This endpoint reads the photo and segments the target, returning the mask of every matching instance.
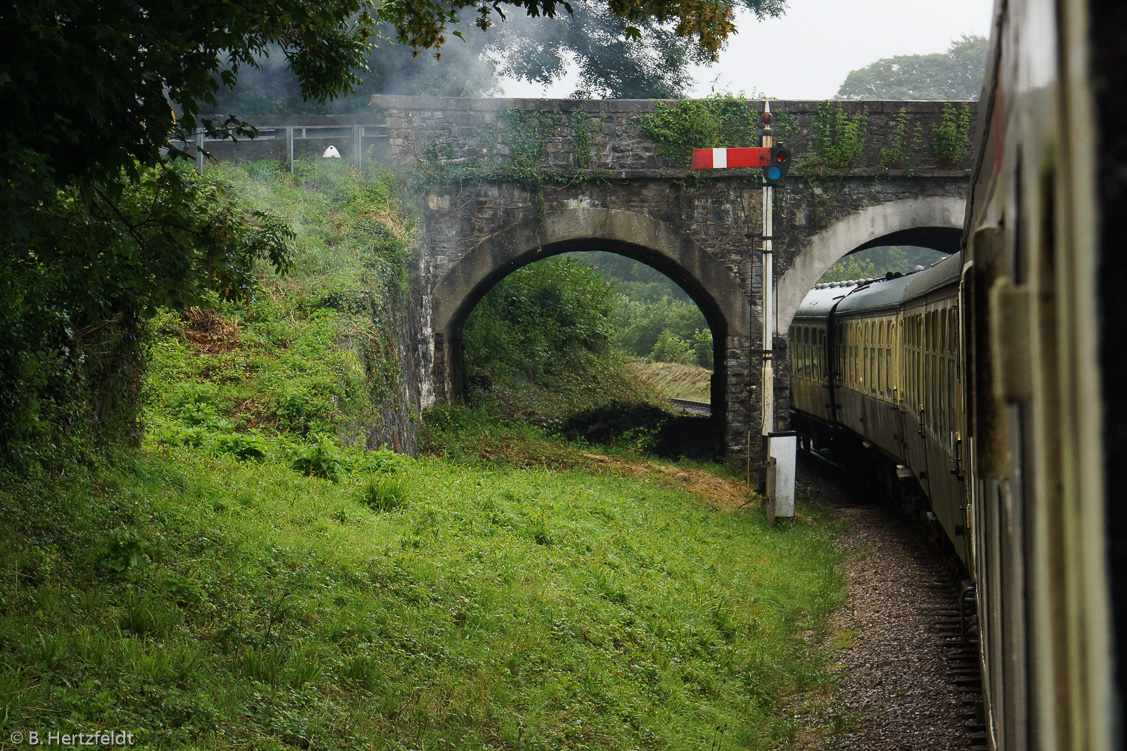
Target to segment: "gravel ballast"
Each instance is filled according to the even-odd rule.
[[[967,691],[958,685],[950,664],[962,637],[950,630],[951,613],[957,611],[957,596],[952,579],[936,556],[917,533],[890,512],[866,502],[865,493],[816,468],[807,468],[803,483],[834,504],[841,524],[839,540],[845,552],[849,589],[849,603],[837,613],[826,647],[839,653],[832,669],[838,674],[837,686],[818,703],[816,724],[831,730],[805,734],[799,748],[841,751],[963,751],[971,748],[971,735],[967,725]]]

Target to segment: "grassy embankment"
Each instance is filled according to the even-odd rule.
[[[786,711],[790,701],[828,681],[816,644],[844,590],[835,550],[820,507],[810,505],[794,523],[768,530],[759,512],[736,509],[743,490],[708,468],[658,465],[631,455],[611,456],[551,439],[537,430],[458,409],[433,413],[421,459],[350,449],[386,362],[355,346],[357,338],[380,341],[369,315],[317,301],[346,290],[350,270],[391,265],[351,241],[378,224],[386,235],[400,232],[380,193],[364,193],[348,175],[311,175],[312,189],[278,177],[269,191],[234,173],[243,191],[297,216],[302,260],[296,273],[248,308],[223,307],[165,319],[154,339],[145,449],[114,464],[0,479],[0,738],[18,730],[85,732],[96,728],[132,731],[139,746],[156,748],[475,749],[778,748],[795,728]]]

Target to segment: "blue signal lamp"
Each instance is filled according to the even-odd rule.
[[[775,183],[785,177],[789,169],[791,162],[791,151],[785,147],[779,146],[771,147],[770,162],[762,168],[763,178],[768,183]]]

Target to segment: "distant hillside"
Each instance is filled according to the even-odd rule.
[[[632,259],[608,252],[593,251],[566,254],[577,262],[592,269],[612,286],[619,302],[615,331],[612,338],[613,346],[630,356],[657,361],[711,367],[713,346],[711,332],[701,311],[683,290],[668,277],[655,269]]]
[[[706,402],[710,401],[710,387],[712,372],[704,368],[676,363],[650,362],[642,360],[632,360],[629,365],[630,370],[641,380],[649,385],[666,398],[675,398]]]

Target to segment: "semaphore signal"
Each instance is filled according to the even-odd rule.
[[[763,126],[761,147],[716,148],[694,149],[691,156],[690,169],[727,169],[757,167],[762,168],[763,182],[762,208],[763,212],[761,239],[762,243],[762,365],[761,384],[762,412],[761,431],[765,464],[760,487],[767,497],[768,522],[773,525],[777,516],[794,517],[794,503],[795,433],[775,433],[774,398],[773,337],[776,320],[773,257],[773,185],[785,177],[791,163],[791,150],[773,142],[769,101],[765,105],[761,120]],[[750,486],[750,437],[749,433],[749,456],[748,481]]]
[[[784,178],[791,164],[791,151],[784,146],[765,146],[761,147],[744,147],[701,149],[694,149],[692,153],[690,169],[726,169],[756,167],[763,168],[763,177],[766,182],[773,183]]]

